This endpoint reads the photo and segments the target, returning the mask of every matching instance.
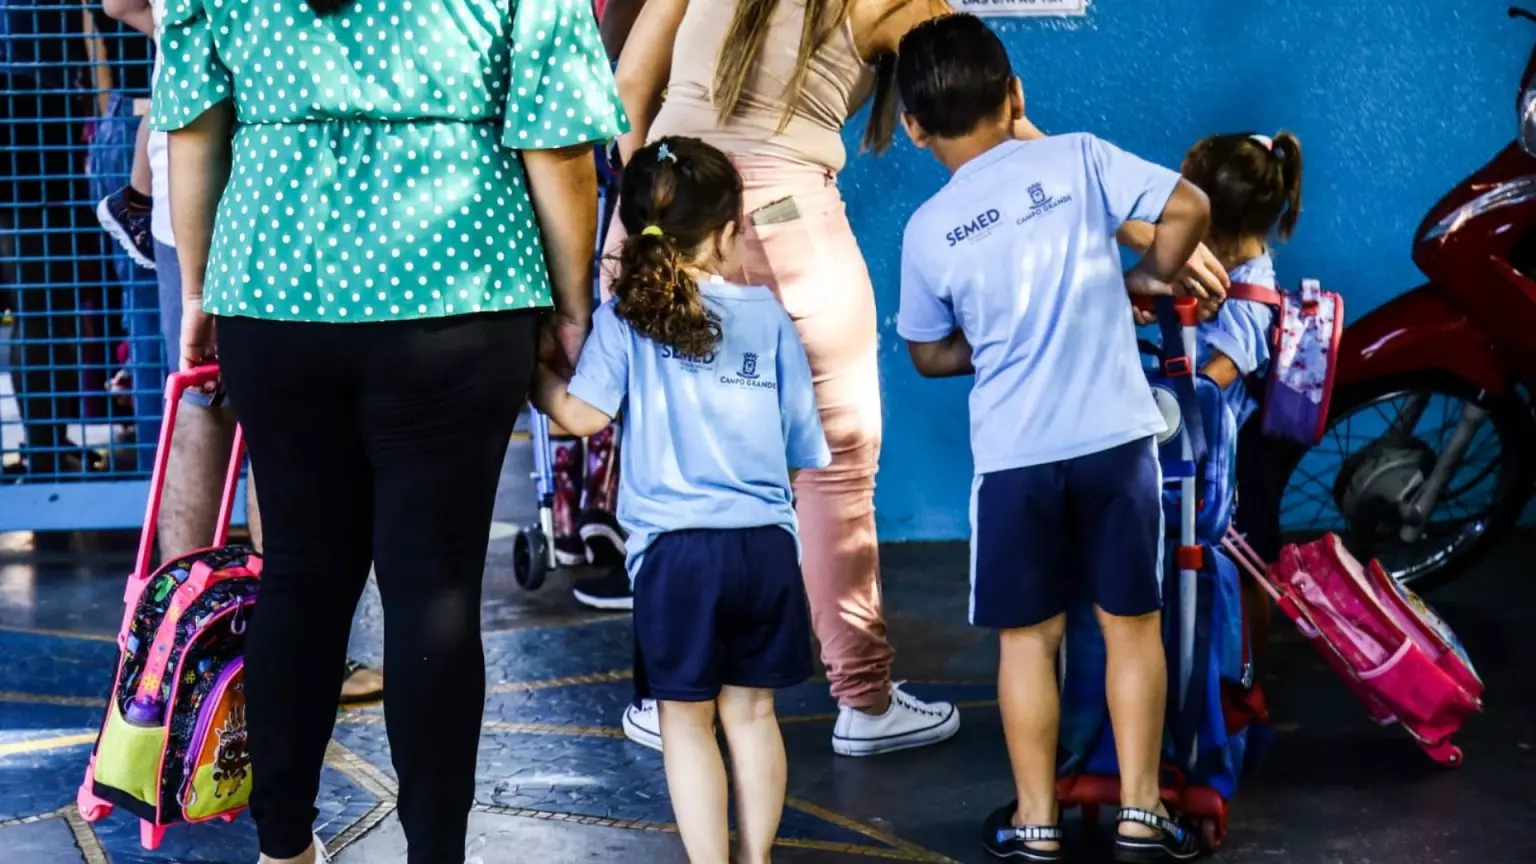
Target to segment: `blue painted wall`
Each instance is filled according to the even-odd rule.
[[[1514,90],[1536,34],[1536,25],[1506,18],[1504,2],[1478,0],[1092,0],[1086,17],[1067,19],[993,19],[1024,82],[1029,115],[1046,132],[1087,130],[1173,168],[1196,139],[1213,132],[1294,130],[1300,137],[1306,158],[1305,201],[1297,235],[1277,256],[1283,281],[1312,275],[1345,294],[1352,319],[1422,281],[1409,256],[1412,233],[1425,212],[1442,194],[1508,143],[1515,130]],[[904,142],[884,158],[853,158],[843,178],[850,214],[871,268],[879,301],[886,425],[876,508],[885,541],[966,538],[970,470],[965,398],[968,382],[923,381],[913,372],[895,328],[901,232],[907,215],[946,179],[936,163]],[[848,129],[851,150],[863,128],[862,117]]]

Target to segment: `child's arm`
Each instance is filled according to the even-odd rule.
[[[781,313],[777,357],[777,373],[780,416],[786,447],[786,461],[792,477],[797,470],[824,468],[830,464],[831,456],[820,417],[810,365],[797,332],[787,313]]]
[[[1198,282],[1173,284],[1186,264],[1200,246],[1209,226],[1210,212],[1208,199],[1196,186],[1181,178],[1177,182],[1155,226],[1152,241],[1143,257],[1128,275],[1128,287],[1135,293],[1168,293],[1191,294],[1201,299],[1212,299],[1212,292]],[[1225,286],[1221,286],[1220,294],[1224,294]]]
[[[973,374],[975,370],[972,362],[973,350],[963,332],[957,328],[941,341],[921,342],[908,340],[909,356],[920,375],[931,378],[953,377]]]
[[[1231,358],[1219,351],[1212,350],[1209,360],[1200,370],[1200,374],[1209,378],[1223,390],[1240,379],[1241,372]]]
[[[571,435],[584,437],[600,431],[612,422],[614,418],[570,393],[568,383],[546,365],[540,364],[535,374],[532,397],[535,406]]]
[[[1233,300],[1222,306],[1213,320],[1200,324],[1198,336],[1202,344],[1208,351],[1208,357],[1200,372],[1213,380],[1223,389],[1255,372],[1269,361],[1269,332],[1273,322],[1273,312],[1269,307],[1249,301]]]
[[[973,349],[955,317],[950,298],[933,286],[924,272],[921,263],[925,233],[909,225],[903,240],[900,298],[897,320],[898,334],[908,342],[909,355],[918,373],[929,378],[960,376],[973,373],[972,357]]]
[[[630,333],[609,302],[593,313],[591,333],[584,345],[573,377],[567,382],[542,364],[534,376],[533,403],[573,436],[585,436],[598,432],[617,417],[628,394]]]

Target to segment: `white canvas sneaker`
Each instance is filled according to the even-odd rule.
[[[626,707],[622,723],[623,730],[627,738],[634,742],[658,752],[662,752],[662,741],[659,724],[659,713],[657,701],[648,699],[642,701],[638,708],[632,703]]]
[[[836,754],[846,756],[866,756],[893,752],[935,744],[953,737],[958,730],[960,721],[958,711],[953,704],[946,702],[925,702],[901,690],[899,682],[891,685],[891,707],[882,715],[871,715],[849,707],[840,708],[831,743]]]

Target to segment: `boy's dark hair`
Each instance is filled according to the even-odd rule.
[[[998,36],[978,18],[969,14],[951,14],[924,22],[908,32],[901,41],[898,56],[897,81],[904,108],[928,134],[943,138],[956,138],[970,133],[982,122],[996,115],[1008,98],[1013,72],[1007,52]]]
[[[1227,134],[1208,137],[1197,143],[1186,156],[1182,170],[1183,176],[1207,195],[1211,209],[1211,237],[1218,242],[1239,240],[1245,237],[1267,237],[1273,230],[1280,240],[1288,240],[1294,231],[1301,207],[1302,179],[1302,150],[1298,139],[1292,133],[1281,131],[1270,140],[1252,133]]]
[[[317,15],[323,17],[335,14],[352,1],[350,0],[306,0],[307,4]]]
[[[683,357],[704,358],[714,351],[721,337],[720,319],[703,304],[697,283],[687,269],[707,241],[728,224],[741,218],[742,180],[733,165],[721,151],[695,138],[667,137],[638,150],[624,167],[618,216],[628,235],[618,255],[619,271],[613,285],[617,315],[646,338],[670,347]]]

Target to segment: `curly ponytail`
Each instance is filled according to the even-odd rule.
[[[629,235],[617,256],[619,268],[613,286],[616,314],[643,336],[673,349],[680,356],[701,359],[713,354],[722,336],[720,319],[704,302],[692,270],[709,263],[715,239],[726,227],[740,218],[742,181],[726,155],[697,139],[669,137],[638,150],[624,168],[618,216]]]
[[[702,360],[713,353],[721,338],[720,318],[703,304],[697,282],[687,271],[688,263],[667,237],[642,234],[628,236],[619,253],[620,273],[614,284],[617,314],[639,333],[656,342],[670,347],[680,356]]]

